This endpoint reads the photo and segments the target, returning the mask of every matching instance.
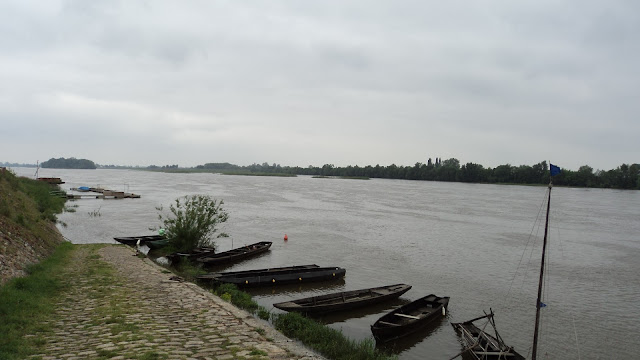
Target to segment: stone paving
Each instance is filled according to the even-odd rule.
[[[74,252],[73,264],[63,276],[68,286],[57,307],[52,333],[38,335],[45,344],[44,351],[31,358],[44,360],[105,359],[282,359],[321,359],[323,358],[276,331],[268,324],[239,309],[192,283],[172,280],[173,274],[145,258],[139,258],[131,248],[120,245],[110,245],[102,247],[82,246]]]

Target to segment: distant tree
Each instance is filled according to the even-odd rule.
[[[514,182],[513,173],[513,167],[508,164],[504,165],[500,165],[493,169],[492,175],[495,182],[500,183],[510,183]]]
[[[463,165],[460,172],[459,180],[463,182],[485,182],[486,178],[483,166],[478,164],[470,163],[466,163],[468,164]]]
[[[448,167],[456,169],[456,170],[460,168],[460,163],[458,159],[454,158],[449,158],[451,159],[445,160],[442,164],[442,166]]]
[[[593,168],[587,165],[582,165],[579,169],[576,175],[576,181],[574,185],[581,186],[585,186],[589,187],[594,185],[595,180],[595,176],[593,172]]]

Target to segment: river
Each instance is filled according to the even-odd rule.
[[[61,177],[66,183],[60,186],[66,190],[80,186],[101,187],[140,194],[140,199],[82,199],[67,203],[77,211],[61,213],[59,229],[72,243],[114,243],[112,237],[151,234],[149,227],[159,226],[157,206],[167,208],[172,201],[184,195],[205,194],[222,200],[231,217],[222,229],[231,237],[217,240],[221,251],[259,241],[274,241],[270,253],[226,268],[235,270],[308,264],[344,267],[347,271],[344,281],[313,286],[259,289],[250,291],[258,303],[274,312],[273,303],[312,295],[399,283],[413,285],[412,289],[395,302],[345,315],[328,316],[320,319],[353,339],[372,338],[369,326],[392,307],[428,294],[451,297],[448,316],[427,330],[385,347],[403,359],[448,359],[463,350],[460,340],[450,323],[477,317],[492,307],[501,336],[521,354],[530,356],[543,227],[540,222],[546,187],[535,187],[375,179],[369,180],[320,179],[303,176],[288,178],[162,173],[128,170],[79,170],[39,169],[41,177]],[[640,280],[640,192],[599,189],[553,188],[548,266],[539,353],[543,359],[613,359],[636,358],[640,344]],[[12,168],[19,175],[33,177],[35,168]]]

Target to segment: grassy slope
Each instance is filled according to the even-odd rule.
[[[53,276],[52,269],[59,267],[63,262],[72,246],[64,242],[54,225],[55,214],[63,210],[65,200],[51,196],[49,192],[54,189],[46,183],[24,178],[17,177],[9,171],[0,171],[0,285],[7,283],[0,287],[0,350],[0,359],[22,358],[26,351],[40,341],[37,337],[24,337],[25,334],[32,333],[39,328],[42,317],[51,312],[55,295],[60,291],[61,285]],[[27,274],[30,276],[13,278],[21,274]],[[41,259],[53,254],[54,255],[39,263]]]
[[[50,195],[49,192],[57,188],[40,181],[17,177],[10,172],[0,170],[0,285],[12,277],[21,274],[28,264],[35,263],[51,254],[57,245],[64,240],[55,227],[55,214],[60,213],[64,207],[65,199],[58,198]]]

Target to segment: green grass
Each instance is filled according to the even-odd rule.
[[[171,268],[180,276],[186,280],[192,282],[196,282],[198,275],[202,275],[208,273],[200,266],[195,265],[188,260],[181,258],[177,264],[172,264]]]
[[[20,184],[20,189],[24,192],[36,202],[37,207],[40,212],[43,219],[47,219],[54,222],[56,219],[56,215],[63,211],[66,199],[55,196],[50,193],[52,189],[60,189],[57,185],[53,186],[45,182],[26,178],[24,177],[19,177],[18,180]]]
[[[166,359],[169,357],[165,354],[161,354],[157,352],[153,351],[150,351],[143,354],[137,355],[138,356],[134,358],[140,360],[161,360]]]
[[[29,355],[36,353],[44,342],[38,337],[25,337],[25,335],[51,330],[44,322],[54,310],[55,303],[58,296],[65,288],[64,282],[59,277],[59,271],[69,260],[69,256],[73,248],[71,243],[63,243],[56,250],[53,255],[41,262],[28,268],[28,276],[13,279],[0,288],[0,341],[0,359],[12,360],[24,358]]]
[[[224,300],[230,302],[236,306],[245,310],[253,314],[260,312],[268,312],[265,308],[260,306],[253,300],[249,294],[243,291],[239,290],[237,286],[233,284],[221,284],[213,289],[214,294],[218,295]]]
[[[271,320],[275,327],[286,336],[299,340],[304,344],[330,359],[341,360],[385,360],[396,359],[397,357],[388,355],[375,348],[375,342],[371,339],[367,339],[357,342],[346,337],[339,331],[324,325],[312,319],[303,316],[297,313],[277,314],[272,314],[266,309],[255,302],[248,293],[240,290],[234,284],[222,284],[215,287],[212,291],[223,299],[265,320]],[[264,331],[257,331],[264,336]]]
[[[264,351],[254,348],[252,348],[249,354],[251,356],[268,356],[268,353]]]
[[[299,340],[307,346],[313,349],[329,359],[342,360],[379,360],[396,359],[396,357],[385,354],[376,349],[373,339],[367,339],[357,342],[346,337],[339,331],[321,324],[314,320],[305,317],[297,313],[286,313],[272,316],[272,320],[276,328],[288,337]]]

